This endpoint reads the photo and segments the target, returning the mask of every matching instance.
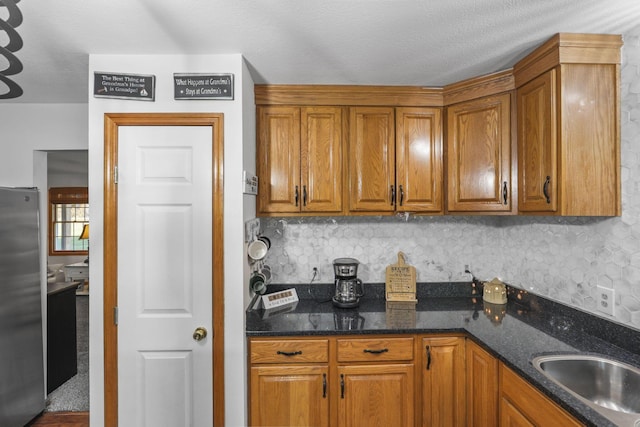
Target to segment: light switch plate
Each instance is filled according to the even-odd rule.
[[[258,189],[258,178],[257,176],[247,172],[248,171],[243,171],[243,190],[244,194],[257,195]]]

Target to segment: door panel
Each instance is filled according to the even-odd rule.
[[[301,208],[303,212],[342,212],[343,177],[342,136],[342,107],[310,107],[301,109],[301,178],[303,201]]]
[[[212,330],[212,168],[211,126],[128,126],[119,129],[118,171],[118,390],[119,426],[209,426],[213,424],[212,389],[212,336],[196,342],[191,335],[198,326]]]
[[[449,107],[447,112],[448,116],[447,160],[448,168],[448,211],[453,212],[475,211],[510,212],[512,207],[511,200],[511,136],[510,95],[508,93],[462,103]]]
[[[435,338],[425,338],[422,342],[423,354],[422,367],[423,371],[422,376],[422,425],[426,427],[441,426],[460,426],[465,425],[466,411],[465,404],[465,356],[464,349],[465,339],[460,337],[439,337]]]
[[[555,212],[557,208],[558,194],[557,169],[556,90],[556,71],[552,69],[518,89],[517,96],[518,153],[519,159],[518,169],[519,177],[519,202],[518,206],[520,211],[528,211]]]
[[[401,427],[410,427],[414,425],[414,368],[413,364],[387,364],[383,365],[350,365],[337,367],[341,385],[341,391],[338,406],[338,426],[343,427],[394,426]]]
[[[320,366],[306,366],[280,365],[278,366],[268,366],[252,367],[250,373],[252,398],[250,403],[251,413],[251,426],[261,427],[288,426],[304,426],[325,427],[329,426],[329,397],[327,390],[328,369],[326,365]]]
[[[300,176],[300,107],[258,107],[257,112],[258,117],[257,174],[259,178],[259,187],[257,204],[259,213],[282,212],[299,212],[301,199]]]
[[[349,160],[350,211],[395,211],[395,153],[394,138],[395,134],[394,115],[394,109],[385,107],[352,107],[350,111]]]
[[[443,208],[442,136],[441,115],[441,110],[434,108],[396,108],[396,183],[398,193],[396,207],[396,211],[425,212],[442,212]]]
[[[193,392],[190,385],[194,372],[192,355],[190,351],[172,351],[168,352],[140,351],[138,355],[137,370],[138,374],[135,379],[135,389],[140,390],[140,401],[142,408],[140,425],[159,426],[165,425],[182,426],[194,426],[192,413],[193,407]],[[185,390],[184,394],[167,393],[167,389]]]

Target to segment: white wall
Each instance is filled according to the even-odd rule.
[[[87,104],[29,104],[8,103],[0,105],[0,186],[34,186],[34,150],[79,149],[88,149],[87,134],[88,120]]]
[[[243,245],[244,216],[251,215],[251,202],[242,195],[242,172],[246,155],[243,147],[255,144],[255,132],[252,124],[243,117],[253,109],[245,103],[253,104],[253,83],[240,54],[228,55],[90,55],[89,82],[93,81],[93,71],[138,74],[152,74],[156,76],[156,102],[97,98],[89,97],[89,178],[90,200],[92,216],[90,326],[90,388],[91,426],[102,427],[104,418],[103,339],[103,282],[103,238],[102,234],[103,214],[103,114],[109,112],[212,112],[224,114],[224,193],[225,343],[225,413],[228,427],[246,425],[245,394],[246,389],[244,319],[245,296],[242,284],[247,280],[237,273],[245,270],[246,258]],[[173,100],[173,73],[233,73],[235,80],[235,99],[231,101],[193,100]],[[246,205],[250,211],[244,213]],[[91,86],[88,93],[94,93]]]

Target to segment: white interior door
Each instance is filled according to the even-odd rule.
[[[212,128],[208,126],[121,126],[119,130],[118,157],[118,286],[118,427],[213,426],[212,319]],[[210,334],[199,342],[194,339],[194,331],[200,327],[206,329]]]

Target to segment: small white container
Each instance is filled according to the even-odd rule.
[[[489,303],[496,304],[507,304],[507,295],[506,286],[503,282],[496,278],[495,278],[490,282],[484,282],[483,300]]]

